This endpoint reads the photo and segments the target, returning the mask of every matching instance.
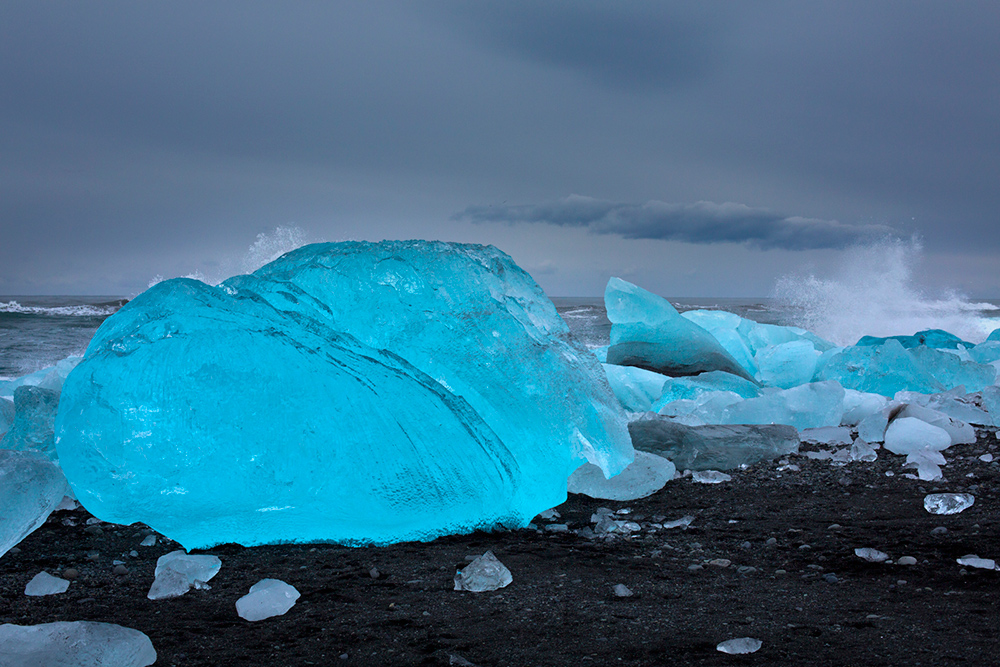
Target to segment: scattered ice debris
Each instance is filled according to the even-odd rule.
[[[973,495],[965,493],[938,493],[926,495],[924,499],[924,507],[929,513],[941,515],[957,514],[972,506],[976,500]]]
[[[833,452],[826,450],[821,450],[817,451],[808,451],[802,452],[802,455],[809,459],[818,460],[829,460],[833,458]]]
[[[844,466],[852,460],[851,450],[847,448],[843,448],[838,450],[831,455],[831,465],[840,466]]]
[[[86,666],[117,667],[146,667],[156,662],[156,653],[149,638],[143,632],[113,624],[85,621],[49,623],[29,626],[9,624],[0,625],[0,660],[4,667],[77,667]]]
[[[65,579],[53,576],[43,571],[39,573],[29,581],[25,588],[24,595],[31,596],[41,596],[65,593],[71,583]]]
[[[150,534],[143,539],[140,543],[140,546],[147,547],[155,546],[157,542],[156,535]]]
[[[878,455],[875,447],[870,444],[859,437],[854,440],[850,450],[850,458],[852,461],[873,462],[877,459]]]
[[[509,256],[490,246],[418,241],[312,244],[287,253],[250,275],[234,276],[216,287],[183,277],[157,283],[107,319],[64,384],[56,429],[60,461],[88,510],[105,520],[127,525],[140,520],[189,549],[230,542],[246,545],[316,541],[383,544],[498,527],[524,527],[538,512],[565,502],[567,474],[587,460],[616,475],[634,456],[624,413],[594,355],[579,346],[543,290]],[[129,485],[118,482],[127,468]]]
[[[147,595],[148,599],[155,600],[177,597],[186,593],[192,588],[207,589],[206,583],[216,575],[221,568],[221,561],[218,557],[209,555],[187,555],[183,549],[174,551],[160,557],[157,561],[154,581]]]
[[[713,470],[707,470],[703,471],[692,471],[692,480],[697,483],[706,484],[716,484],[731,481],[732,477],[725,473]]]
[[[684,317],[665,299],[621,279],[613,277],[608,282],[605,293],[605,305],[608,319],[612,322],[610,345],[607,354],[607,363],[637,367],[672,376],[696,375],[708,371],[725,371],[752,381],[752,377],[719,343],[711,333]]]
[[[747,637],[730,639],[722,642],[717,645],[716,649],[721,652],[734,655],[754,653],[762,647],[762,641],[754,638]]]
[[[634,595],[633,591],[623,584],[616,584],[613,588],[614,596],[621,597],[631,597]]]
[[[663,529],[685,528],[691,524],[695,517],[690,515],[687,515],[679,519],[667,522],[663,522],[661,525]]]
[[[930,449],[924,449],[909,453],[906,458],[906,462],[903,468],[916,468],[918,473],[917,478],[923,481],[935,481],[943,479],[943,477],[940,466],[945,465],[946,461],[941,452]]]
[[[583,494],[593,498],[624,501],[633,500],[649,496],[663,488],[675,476],[676,470],[674,463],[665,458],[644,451],[636,451],[634,461],[623,471],[608,480],[599,466],[587,463],[576,470],[568,479],[568,491],[572,493]]]
[[[290,610],[300,596],[299,592],[292,586],[280,580],[274,579],[264,579],[251,586],[249,594],[238,599],[236,603],[237,612],[240,617],[251,622],[258,621],[277,616],[283,615]]]
[[[799,438],[797,430],[793,427],[779,424],[757,425],[728,424],[720,425],[687,426],[667,418],[653,414],[648,414],[628,425],[635,449],[654,453],[669,459],[681,470],[725,470],[776,458],[799,451]]]
[[[476,558],[465,568],[456,572],[454,579],[454,591],[484,592],[498,590],[512,583],[512,574],[494,555],[490,550]]]
[[[996,562],[992,559],[981,558],[974,554],[970,554],[957,559],[958,564],[965,566],[981,569],[995,570],[997,569]]]
[[[539,513],[538,517],[544,520],[553,520],[557,519],[561,517],[560,513],[554,508]]]
[[[834,446],[839,446],[850,445],[852,442],[850,427],[823,427],[802,429],[799,433],[800,441],[814,444],[822,444]]]
[[[619,520],[614,517],[619,516],[623,516],[627,514],[618,514],[607,508],[602,508],[597,509],[591,516],[591,522],[595,524],[593,531],[595,535],[603,535],[628,534],[640,531],[642,527],[637,522],[624,519]]]
[[[866,547],[864,548],[856,548],[854,551],[857,556],[869,562],[879,563],[887,561],[889,559],[889,555],[874,548]]]
[[[0,556],[22,541],[25,537],[39,527],[70,491],[61,469],[44,456],[36,452],[24,451],[0,450]]]

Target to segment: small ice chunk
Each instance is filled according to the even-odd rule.
[[[238,615],[245,620],[253,622],[285,614],[295,603],[300,596],[299,592],[292,586],[280,580],[274,579],[264,579],[251,586],[249,594],[237,599],[236,606]]]
[[[616,584],[613,588],[614,594],[618,597],[630,597],[634,595],[633,591],[623,584]]]
[[[978,457],[980,461],[987,463],[993,462],[994,458],[992,454],[987,453],[982,455]]]
[[[205,583],[214,577],[221,569],[221,561],[218,557],[209,555],[187,555],[184,550],[177,550],[160,557],[157,561],[154,581],[147,595],[148,598],[153,600],[177,597],[184,594],[192,588],[206,588]]]
[[[140,546],[147,547],[155,546],[157,542],[157,539],[155,535],[152,534],[147,536],[140,542]]]
[[[820,450],[815,452],[811,451],[806,451],[801,453],[807,458],[815,460],[828,460],[833,458],[833,453],[827,450]]]
[[[692,474],[693,481],[697,483],[708,484],[716,484],[731,481],[732,477],[725,473],[719,471],[709,470],[703,471],[694,471]]]
[[[943,477],[940,466],[947,464],[941,452],[930,449],[924,449],[908,453],[904,467],[909,468],[916,468],[918,472],[918,479],[925,481],[934,481],[939,480]]]
[[[730,639],[722,642],[717,645],[717,650],[724,653],[733,655],[754,653],[760,649],[762,645],[762,641],[754,638],[747,637]]]
[[[877,458],[877,452],[871,445],[859,437],[854,442],[850,450],[850,456],[852,461],[874,462]]]
[[[586,495],[593,498],[625,501],[648,497],[661,489],[674,477],[676,470],[674,463],[658,455],[636,450],[634,461],[619,474],[607,479],[600,467],[590,463],[586,463],[576,470],[568,479],[568,492]]]
[[[695,517],[690,515],[687,515],[679,519],[662,523],[662,528],[664,529],[685,528],[692,523]]]
[[[904,455],[923,449],[944,450],[952,445],[951,435],[943,429],[913,417],[903,417],[892,420],[886,431],[884,444],[887,450],[895,454]]]
[[[957,559],[957,561],[960,565],[982,569],[988,569],[993,570],[997,569],[995,561],[992,559],[981,558],[974,554],[970,554]]]
[[[873,548],[866,547],[864,548],[856,548],[854,551],[857,556],[869,562],[881,563],[889,559],[888,554]]]
[[[64,579],[53,576],[45,572],[40,572],[27,583],[24,593],[29,596],[41,596],[65,593],[71,583]]]
[[[44,523],[46,519],[61,502],[69,489],[66,479],[59,467],[53,463],[42,454],[36,452],[5,450],[0,449],[0,518],[0,557]]]
[[[973,495],[965,493],[939,493],[926,495],[924,499],[924,506],[927,511],[933,514],[944,515],[957,514],[972,506],[976,500]]]
[[[156,662],[156,653],[149,638],[143,632],[113,624],[84,621],[58,622],[27,626],[8,624],[0,625],[0,662],[6,667],[76,667],[87,666],[118,667],[146,667]]]
[[[851,444],[851,429],[846,427],[836,426],[823,427],[802,429],[799,434],[802,442],[817,444],[838,445],[847,445]]]
[[[460,591],[481,592],[498,590],[512,583],[512,574],[494,555],[490,550],[473,561],[465,568],[456,572],[454,580],[454,590]]]

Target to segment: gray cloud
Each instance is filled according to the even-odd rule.
[[[557,201],[535,205],[471,206],[455,215],[455,219],[474,222],[545,223],[561,226],[582,227],[598,234],[614,234],[629,239],[653,239],[701,244],[722,243],[745,243],[763,249],[808,250],[845,248],[863,241],[894,234],[894,230],[884,225],[851,225],[836,221],[785,215],[732,202],[720,203],[702,201],[691,204],[679,204],[651,201],[641,204],[619,203],[575,195]]]

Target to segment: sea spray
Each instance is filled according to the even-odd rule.
[[[919,240],[887,239],[849,249],[832,277],[787,275],[778,280],[773,295],[777,306],[786,311],[787,324],[799,326],[840,345],[852,345],[865,335],[877,336],[910,335],[926,329],[942,329],[971,342],[982,342],[993,329],[1000,327],[1000,308],[993,304],[972,302],[956,292],[946,291],[938,297],[931,296],[916,285],[914,275],[923,257],[923,249]]]

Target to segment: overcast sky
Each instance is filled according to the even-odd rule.
[[[0,4],[0,294],[136,294],[154,277],[223,271],[264,232],[295,225],[311,240],[427,238],[494,244],[514,257],[552,295],[599,295],[612,274],[668,296],[765,296],[784,273],[829,272],[857,245],[885,235],[922,238],[924,254],[917,276],[931,288],[956,288],[978,297],[1000,297],[1000,4],[996,0],[953,2],[644,2],[528,1],[468,2],[134,2],[7,0]]]

